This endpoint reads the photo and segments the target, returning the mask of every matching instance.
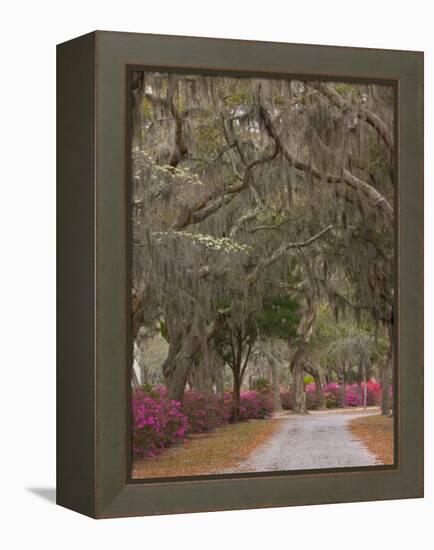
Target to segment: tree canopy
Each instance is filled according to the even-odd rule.
[[[137,71],[132,78],[133,113],[132,160],[133,249],[132,268],[133,325],[136,341],[145,333],[163,327],[169,349],[161,371],[173,396],[181,400],[193,364],[212,372],[215,350],[230,365],[236,356],[247,368],[253,345],[268,338],[277,338],[288,342],[288,366],[295,382],[309,366],[305,354],[313,352],[318,311],[328,309],[335,324],[344,319],[358,339],[360,323],[373,327],[375,348],[379,331],[382,339],[393,334],[394,255],[393,96],[392,87],[369,84],[250,78]],[[393,336],[389,337],[387,350],[389,379],[393,354]],[[242,344],[238,351],[234,348],[237,337]],[[341,336],[348,343],[349,333]]]

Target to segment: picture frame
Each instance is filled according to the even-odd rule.
[[[58,317],[57,400],[57,504],[95,518],[118,517],[423,497],[423,53],[419,52],[230,40],[96,31],[57,46]],[[129,74],[135,68],[238,76],[283,77],[387,83],[395,87],[395,172],[395,192],[396,312],[395,390],[397,394],[395,465],[341,470],[214,476],[161,480],[131,480],[129,411],[131,346],[131,332],[129,224]]]

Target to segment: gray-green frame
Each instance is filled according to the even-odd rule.
[[[97,518],[404,498],[423,497],[423,52],[413,52],[152,35],[98,31],[58,45],[58,231],[57,504]],[[129,273],[128,96],[128,76],[132,66],[178,71],[187,70],[221,74],[273,76],[386,82],[396,87],[396,209],[397,337],[396,378],[398,411],[395,424],[398,432],[395,466],[343,470],[181,479],[134,483],[129,477],[128,391],[130,367]]]

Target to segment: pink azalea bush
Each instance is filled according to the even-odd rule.
[[[189,431],[196,433],[204,433],[212,431],[217,427],[228,423],[231,412],[231,403],[223,396],[211,395],[207,395],[203,393],[191,390],[185,393],[182,406],[183,413],[187,416],[189,424]]]
[[[230,391],[221,396],[211,395],[191,390],[186,392],[182,403],[169,399],[166,388],[162,387],[156,388],[146,387],[133,392],[132,402],[133,438],[133,451],[135,455],[146,456],[154,456],[162,449],[182,440],[190,433],[207,433],[229,422],[233,405],[233,397]],[[268,389],[240,392],[240,420],[263,419],[270,417],[274,408],[273,396]],[[342,407],[342,387],[335,382],[323,386],[323,401],[327,408]],[[353,384],[345,387],[345,406],[363,406],[363,385]],[[381,385],[370,380],[367,384],[367,402],[368,406],[381,404]],[[313,410],[320,406],[314,383],[308,383],[305,388],[307,409]],[[284,409],[292,409],[292,396],[291,389],[281,392],[282,405]]]
[[[306,398],[306,408],[310,410],[314,410],[319,409],[321,405],[320,400],[317,394],[316,390],[316,386],[314,382],[311,382],[305,386]],[[323,396],[324,398],[324,393]]]
[[[166,388],[159,388],[148,394],[142,390],[135,390],[132,397],[132,429],[133,449],[134,455],[153,456],[161,449],[183,439],[186,435],[189,428],[188,419],[181,409],[181,405],[178,401],[168,400]]]
[[[209,395],[193,390],[185,392],[183,403],[169,399],[166,388],[162,387],[156,388],[147,387],[133,391],[132,404],[133,430],[133,454],[140,456],[155,456],[162,449],[182,440],[190,433],[206,433],[229,422],[231,416],[233,397],[231,392],[226,392],[223,396]],[[259,419],[270,417],[274,407],[273,400],[268,391],[249,391],[241,392],[240,407],[240,420]]]
[[[354,384],[346,387],[345,402],[346,406],[362,406],[364,398],[364,384]],[[366,385],[367,405],[370,406],[379,405],[381,402],[381,388],[380,384],[372,381],[368,381]]]
[[[280,392],[280,396],[282,407],[285,410],[291,410],[292,408],[292,393],[290,389],[286,389]]]
[[[271,394],[267,391],[247,391],[241,392],[240,399],[240,420],[259,419],[264,419],[270,417],[274,409],[274,402]]]
[[[381,405],[381,397],[382,393],[381,386],[379,383],[372,381],[367,381],[367,402],[368,406],[375,405]],[[392,398],[393,389],[391,385],[390,390],[390,395]]]
[[[342,390],[340,385],[336,383],[330,383],[323,386],[322,390],[325,398],[325,403],[327,408],[337,408],[343,406],[343,399]]]
[[[328,408],[339,408],[343,406],[343,397],[342,386],[336,383],[330,383],[323,386],[322,391],[324,405]],[[364,383],[360,384],[350,384],[345,386],[345,406],[352,407],[350,406],[358,407],[363,406],[363,399]],[[373,381],[367,381],[367,406],[377,406],[381,404],[381,385]],[[311,383],[305,386],[306,400],[306,406],[308,410],[316,410],[320,405],[316,391],[315,383]],[[292,410],[292,397],[291,388],[281,392],[282,407],[287,410]]]

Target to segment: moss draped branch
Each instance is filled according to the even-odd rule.
[[[254,168],[260,165],[271,161],[276,157],[278,152],[276,145],[271,152],[250,162],[247,166],[244,172],[241,183],[237,185],[230,186],[223,192],[219,190],[198,202],[193,206],[187,209],[173,225],[172,229],[178,231],[183,229],[190,225],[194,225],[203,221],[216,212],[222,207],[230,203],[236,195],[247,189],[249,187],[251,175]]]
[[[270,114],[264,106],[260,104],[259,109],[266,128],[272,138],[275,142],[278,149],[286,159],[291,166],[298,170],[309,174],[318,180],[333,184],[343,184],[355,191],[362,193],[372,207],[378,209],[383,212],[389,221],[393,221],[393,209],[385,197],[373,187],[364,181],[356,177],[348,169],[343,169],[341,176],[328,173],[324,174],[317,168],[301,161],[292,155],[284,143],[274,125]]]
[[[358,118],[367,122],[378,134],[387,147],[391,150],[393,150],[393,136],[384,122],[380,118],[380,117],[365,107],[361,107],[357,113]],[[311,87],[317,90],[330,101],[330,103],[342,111],[347,111],[351,109],[350,105],[341,95],[326,84],[322,82],[308,82],[307,84]]]
[[[257,281],[259,275],[262,271],[275,263],[287,252],[292,249],[302,249],[309,246],[324,236],[332,230],[340,226],[333,225],[329,225],[311,237],[303,241],[287,242],[284,243],[279,247],[269,256],[259,263],[248,276],[248,281],[250,286],[254,285]]]

